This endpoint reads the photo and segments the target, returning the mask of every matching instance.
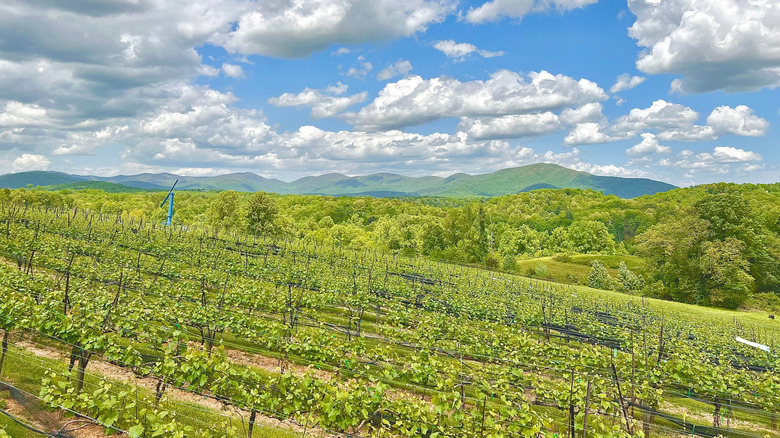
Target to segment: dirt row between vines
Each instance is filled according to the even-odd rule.
[[[156,379],[139,377],[131,371],[120,366],[96,359],[92,359],[87,368],[87,374],[109,379],[119,382],[132,384],[146,389],[154,393],[158,383]],[[238,417],[235,409],[231,410],[226,408],[224,404],[211,398],[205,397],[189,391],[169,386],[165,393],[164,399],[171,403],[190,403],[214,411],[220,415]],[[14,344],[36,356],[60,361],[68,359],[64,353],[52,347],[43,347],[27,341],[21,341]],[[290,420],[281,420],[258,413],[256,417],[256,424],[303,433],[305,427]],[[318,428],[307,427],[306,434],[318,437],[339,437],[342,435],[330,434]],[[258,355],[250,355],[267,366],[271,364],[279,364],[277,359],[265,357],[260,361]],[[239,410],[244,419],[249,417],[249,411]],[[104,436],[103,429],[98,427],[101,431],[100,436]],[[94,435],[83,435],[86,438],[90,438]],[[74,434],[77,438],[82,438],[82,435]],[[274,365],[276,373],[279,365]],[[297,366],[299,368],[309,368]]]

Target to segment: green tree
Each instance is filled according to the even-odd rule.
[[[589,220],[580,220],[572,223],[567,229],[567,237],[570,243],[571,249],[579,253],[612,253],[615,248],[615,244],[614,239],[607,228],[602,222]]]
[[[239,195],[234,191],[222,191],[212,201],[209,209],[207,213],[207,219],[209,224],[217,230],[223,229],[227,231],[231,231],[239,225],[241,216],[239,209]]]
[[[618,269],[617,283],[619,288],[624,291],[631,292],[639,291],[644,288],[644,280],[639,276],[633,273],[628,267],[625,262],[621,260]]]
[[[707,298],[701,281],[702,275],[699,259],[702,252],[702,246],[708,236],[708,224],[705,220],[687,215],[676,220],[670,220],[654,225],[639,237],[638,253],[646,260],[654,281],[659,279],[668,289],[669,295],[673,300],[690,303],[703,303]]]
[[[780,284],[780,264],[777,257],[780,253],[780,246],[777,239],[766,226],[764,221],[760,220],[759,213],[762,210],[751,205],[747,197],[741,192],[734,189],[721,193],[710,194],[697,202],[695,206],[698,216],[709,223],[710,241],[720,240],[724,241],[729,238],[734,238],[741,242],[740,249],[741,256],[747,261],[749,274],[755,279],[755,285],[759,291],[767,291],[776,290]]]
[[[609,274],[604,264],[597,260],[594,260],[591,265],[591,269],[588,275],[588,286],[598,289],[612,290],[613,286],[613,280]]]
[[[275,201],[269,195],[261,191],[259,191],[251,195],[248,202],[246,220],[250,231],[257,234],[276,234],[279,229],[277,221],[279,214],[278,207]]]
[[[743,256],[744,243],[733,237],[729,237],[724,240],[718,240],[711,242],[706,242],[703,246],[703,254],[701,260],[702,270],[706,289],[709,293],[709,304],[736,310],[746,300],[753,288],[754,279],[749,273],[750,264]]]

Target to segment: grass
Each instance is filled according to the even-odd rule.
[[[636,273],[641,272],[642,262],[640,258],[629,255],[603,255],[581,254],[572,255],[564,254],[559,254],[555,256],[521,260],[517,261],[517,271],[520,275],[567,284],[586,284],[592,261],[597,260],[603,263],[613,278],[617,277],[619,262],[624,261],[629,268]],[[546,275],[539,275],[538,268],[543,264],[546,270]]]
[[[769,336],[780,342],[780,320],[768,318],[769,313],[761,310],[749,311],[729,310],[695,305],[644,297],[635,296],[619,292],[596,289],[585,286],[575,286],[574,291],[586,297],[608,304],[620,305],[629,302],[637,304],[643,303],[647,307],[660,312],[671,318],[678,316],[690,321],[696,320],[700,326],[717,325],[733,325],[736,319],[744,326],[767,331]]]

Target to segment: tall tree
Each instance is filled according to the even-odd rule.
[[[279,211],[275,201],[265,192],[258,191],[250,196],[247,209],[247,224],[251,232],[259,234],[276,234],[279,228],[277,222]]]

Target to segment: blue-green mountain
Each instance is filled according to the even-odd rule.
[[[412,177],[383,173],[351,177],[335,173],[316,176],[307,176],[291,182],[265,178],[250,172],[228,174],[208,177],[181,176],[168,173],[128,175],[105,177],[74,175],[58,172],[35,171],[0,175],[0,187],[17,188],[31,186],[50,186],[54,189],[101,188],[99,184],[82,184],[87,181],[107,182],[138,189],[155,190],[168,190],[178,178],[177,190],[208,190],[263,191],[284,194],[310,194],[388,197],[419,196],[492,197],[546,188],[566,188],[589,189],[626,198],[649,195],[674,189],[674,185],[649,179],[598,176],[552,164],[541,163],[521,167],[504,169],[489,174],[471,175],[460,173],[445,178],[432,176]],[[116,190],[122,190],[117,186],[102,185]]]

